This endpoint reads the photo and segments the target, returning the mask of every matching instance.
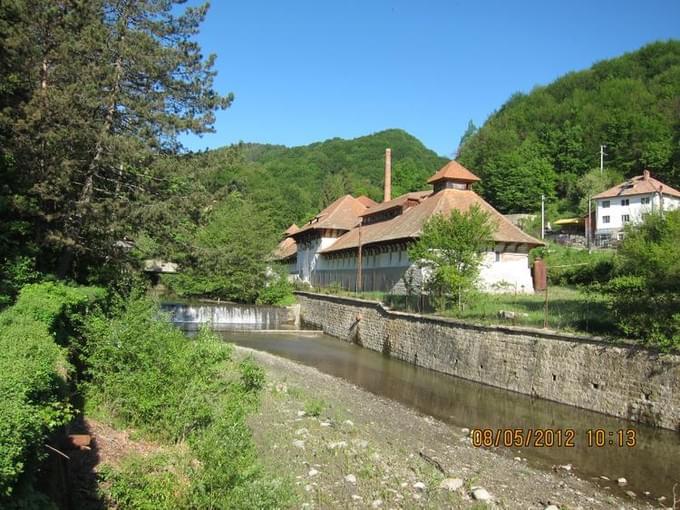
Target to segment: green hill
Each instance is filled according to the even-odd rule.
[[[496,112],[460,148],[458,159],[482,178],[481,191],[496,207],[505,212],[519,212],[537,210],[542,192],[548,196],[557,213],[571,213],[583,208],[584,196],[613,180],[638,174],[646,167],[659,179],[674,187],[680,186],[680,40],[654,43],[620,57],[596,63],[588,70],[570,73],[545,86],[538,87],[528,94],[516,93]],[[605,167],[610,170],[609,179],[598,179],[593,169],[599,168],[600,143],[606,145]]]
[[[349,140],[336,138],[304,146],[289,148],[277,145],[245,144],[203,152],[185,158],[185,162],[192,172],[197,171],[207,189],[214,192],[222,188],[237,189],[250,198],[260,207],[269,211],[279,227],[285,227],[294,222],[303,222],[320,209],[343,194],[366,195],[376,200],[382,199],[385,148],[391,147],[393,156],[393,195],[426,188],[426,179],[447,161],[427,148],[416,138],[402,130],[391,129]]]

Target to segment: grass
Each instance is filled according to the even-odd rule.
[[[566,287],[553,287],[548,289],[547,316],[547,327],[551,329],[603,334],[613,331],[615,327],[606,307],[603,297],[595,293]],[[444,312],[443,315],[478,322],[494,324],[510,324],[534,327],[543,327],[546,320],[546,293],[526,294],[492,294],[480,293],[474,297],[464,310],[450,309]],[[505,319],[500,316],[501,311],[515,313],[514,319]]]
[[[542,328],[545,320],[545,293],[526,294],[504,293],[488,293],[478,292],[473,295],[462,311],[452,305],[448,306],[442,311],[434,311],[425,298],[425,304],[415,305],[416,297],[410,300],[406,297],[375,291],[358,293],[335,288],[317,289],[321,293],[380,301],[394,310],[423,312],[446,317],[452,317],[477,323],[524,326]],[[549,329],[604,335],[610,334],[616,330],[613,319],[605,306],[604,297],[598,293],[565,286],[551,286],[548,290],[547,325]],[[516,313],[513,319],[501,318],[500,311]]]

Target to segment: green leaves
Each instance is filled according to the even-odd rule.
[[[429,285],[440,294],[457,292],[459,305],[462,306],[464,292],[470,291],[475,285],[484,252],[492,242],[492,237],[496,227],[487,213],[475,205],[464,213],[454,209],[449,216],[435,215],[426,223],[418,241],[409,248],[409,258],[422,267],[426,267],[432,270]]]
[[[680,349],[680,209],[662,214],[650,214],[640,226],[630,225],[626,230],[626,235],[619,251],[617,270],[618,275],[602,287],[609,300],[609,307],[616,319],[619,327],[625,334],[662,349]]]
[[[472,135],[462,144],[459,160],[482,178],[481,188],[485,197],[503,212],[529,212],[538,210],[541,193],[564,200],[558,213],[574,211],[581,204],[583,193],[573,194],[573,184],[592,169],[599,167],[599,145],[606,144],[605,167],[625,177],[639,175],[645,167],[650,169],[656,177],[677,188],[680,184],[680,125],[678,111],[680,96],[680,41],[654,43],[620,57],[595,64],[591,69],[568,74],[544,87],[536,87],[529,95],[515,94]]]

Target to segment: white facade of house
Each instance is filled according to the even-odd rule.
[[[661,196],[658,192],[643,194],[595,199],[596,205],[596,226],[595,235],[618,235],[627,223],[640,223],[643,219],[645,214],[660,210],[671,210],[680,208],[680,198],[666,195]]]

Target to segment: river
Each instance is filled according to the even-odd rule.
[[[569,406],[533,398],[427,370],[325,335],[294,332],[252,332],[219,331],[225,340],[246,347],[263,351],[314,367],[325,373],[342,378],[373,393],[396,401],[457,427],[488,429],[533,429],[574,430],[573,447],[494,448],[501,454],[525,458],[530,464],[549,470],[556,466],[571,465],[573,472],[581,478],[595,479],[597,484],[611,491],[631,490],[641,497],[648,491],[650,500],[663,496],[672,501],[672,486],[680,481],[680,435],[675,432],[648,427]],[[625,431],[635,429],[636,443],[634,447],[610,445],[609,441],[618,442],[618,430]],[[587,446],[587,430],[605,430],[605,446]],[[620,476],[628,480],[626,487],[619,487],[616,481]]]

